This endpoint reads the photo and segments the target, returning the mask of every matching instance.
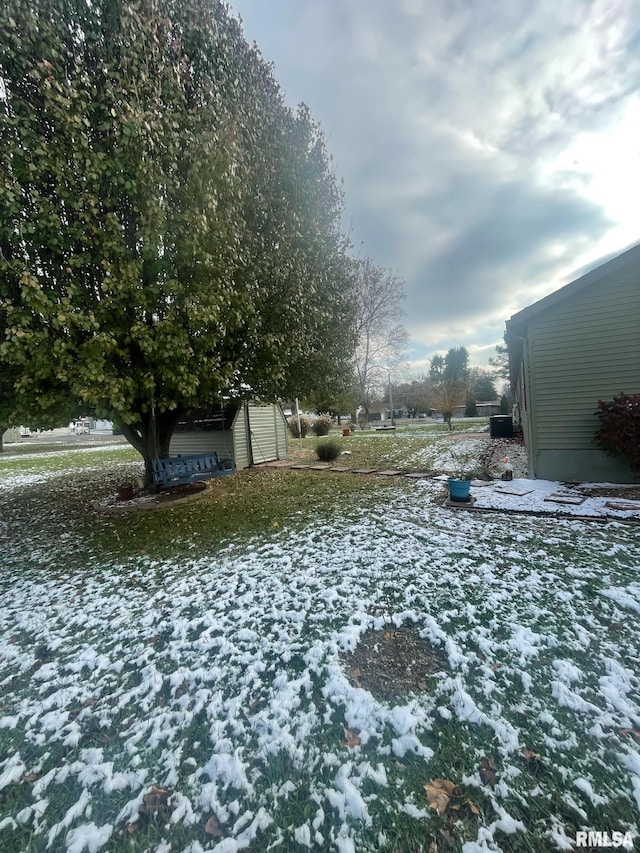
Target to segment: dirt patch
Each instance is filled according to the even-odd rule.
[[[389,627],[381,630],[365,632],[354,652],[342,654],[341,658],[349,680],[356,686],[369,690],[376,699],[387,701],[408,698],[411,693],[420,693],[429,690],[429,677],[448,668],[444,657],[428,640],[421,637],[416,626]]]
[[[590,487],[580,486],[576,487],[580,494],[586,497],[610,497],[625,500],[640,500],[640,485],[636,486],[622,486],[618,487],[612,486],[588,486]]]

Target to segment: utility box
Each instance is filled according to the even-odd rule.
[[[512,415],[494,415],[490,417],[490,434],[491,438],[509,438],[513,437],[513,420]]]

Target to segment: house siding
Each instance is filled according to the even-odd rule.
[[[536,401],[531,416],[531,446],[535,459],[535,476],[553,479],[609,479],[619,482],[632,480],[629,467],[594,448],[593,439],[598,424],[595,414],[598,399],[608,399],[621,392],[640,393],[640,270],[627,267],[611,274],[543,311],[531,320],[528,327],[529,373],[532,399]]]

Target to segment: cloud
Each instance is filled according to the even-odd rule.
[[[562,284],[571,271],[616,247],[616,234],[621,249],[633,239],[628,182],[640,192],[637,144],[620,145],[640,109],[640,43],[635,0],[571,0],[490,4],[483,0],[295,0],[235,0],[249,36],[259,42],[292,104],[304,99],[322,124],[346,193],[345,223],[356,250],[405,277],[407,288],[407,324],[416,354],[440,341],[466,345],[476,353],[501,338],[504,319]]]

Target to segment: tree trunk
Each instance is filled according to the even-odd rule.
[[[4,452],[3,440],[3,436],[5,429],[4,427],[0,425],[0,453]]]
[[[154,459],[165,458],[169,456],[169,446],[176,424],[183,410],[175,410],[153,415],[149,413],[144,413],[140,422],[133,424],[122,424],[122,433],[130,444],[142,455],[145,466],[144,489],[149,490],[154,490],[152,463]]]

